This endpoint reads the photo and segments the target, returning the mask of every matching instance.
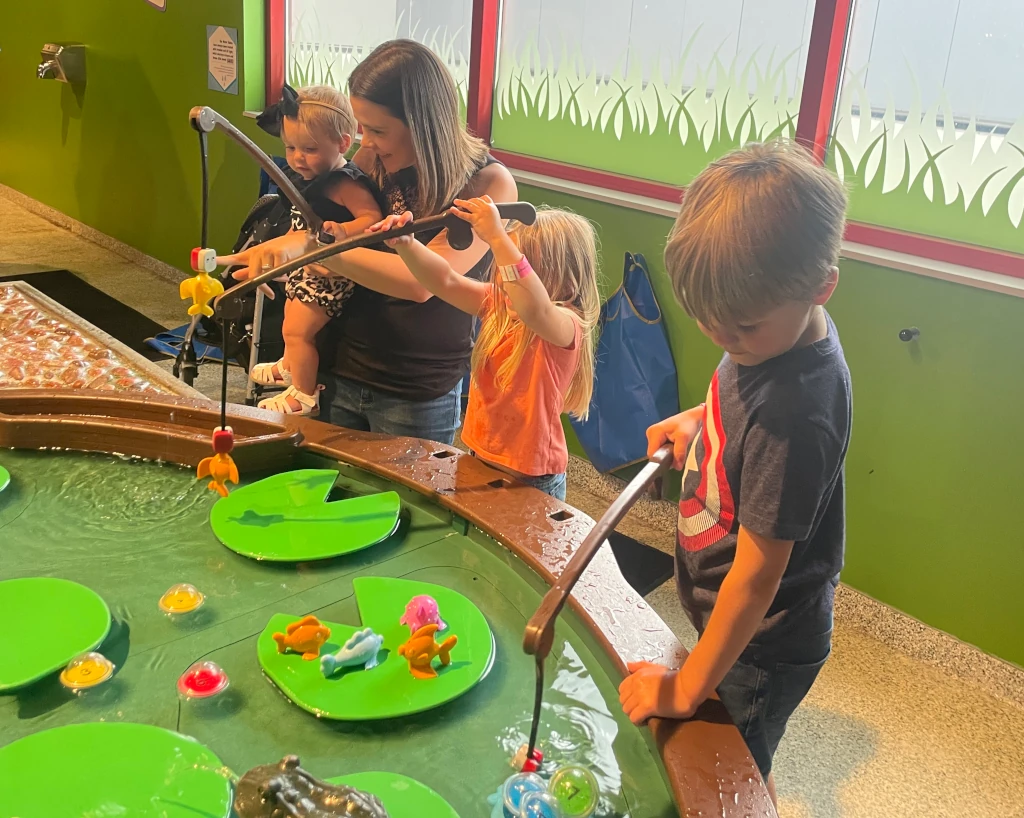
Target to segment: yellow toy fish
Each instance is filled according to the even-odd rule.
[[[279,653],[284,653],[289,649],[297,653],[301,653],[304,660],[312,660],[318,658],[320,649],[330,636],[331,630],[325,626],[313,615],[309,615],[298,621],[290,624],[286,627],[286,633],[275,633],[271,636],[277,644]]]
[[[193,304],[188,309],[188,313],[191,317],[200,313],[211,318],[214,314],[213,309],[207,305],[209,301],[224,292],[224,287],[220,280],[213,278],[206,272],[200,272],[194,277],[181,282],[179,292],[182,300],[192,298]]]
[[[226,453],[218,453],[212,456],[202,459],[198,465],[197,472],[197,479],[210,477],[209,489],[217,492],[223,497],[227,497],[229,493],[225,483],[229,481],[235,484],[239,483],[239,475],[237,467],[230,455]]]
[[[398,649],[398,653],[408,661],[410,672],[415,678],[424,679],[436,678],[437,674],[431,663],[435,656],[440,658],[442,666],[450,665],[450,652],[457,642],[457,637],[453,635],[444,640],[439,646],[436,642],[433,634],[438,630],[438,624],[428,624],[418,630],[403,644]]]

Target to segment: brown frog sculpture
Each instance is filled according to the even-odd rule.
[[[388,818],[388,814],[380,800],[375,796],[344,785],[333,785],[317,779],[301,768],[299,757],[291,754],[278,763],[258,766],[245,773],[236,785],[234,808],[238,818]]]

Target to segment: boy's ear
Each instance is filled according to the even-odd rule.
[[[813,300],[814,305],[822,306],[827,303],[832,296],[837,286],[838,282],[839,271],[837,266],[831,266],[828,270],[827,278],[818,294]]]
[[[339,145],[339,149],[341,154],[347,154],[353,143],[353,136],[350,134],[344,134]]]

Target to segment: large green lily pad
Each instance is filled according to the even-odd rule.
[[[16,689],[32,683],[63,667],[79,653],[92,650],[101,644],[109,632],[111,620],[109,609],[101,597],[87,587],[64,579],[35,577],[0,581],[0,692]]]
[[[0,464],[0,492],[6,489],[10,483],[10,473]]]
[[[376,796],[381,800],[390,818],[459,818],[458,814],[442,797],[426,786],[411,778],[393,773],[381,772],[366,772],[327,779],[328,783],[352,787]]]
[[[281,473],[234,490],[228,496],[217,501],[211,511],[211,525],[216,536],[225,546],[242,555],[259,560],[291,562],[310,561],[329,558],[365,549],[388,538],[398,527],[401,502],[395,491],[326,502],[339,474],[335,469],[306,469]]]
[[[493,665],[495,653],[494,637],[482,613],[469,599],[454,591],[434,584],[383,577],[361,577],[352,581],[362,624],[346,624],[322,621],[333,633],[319,653],[335,652],[357,630],[369,626],[384,639],[375,669],[345,669],[326,679],[321,672],[319,660],[305,660],[296,653],[279,653],[271,634],[284,631],[288,625],[314,610],[273,616],[257,641],[258,660],[267,676],[298,706],[316,715],[336,720],[355,721],[400,717],[429,710],[453,700],[467,692],[485,677]],[[439,641],[456,634],[458,642],[451,653],[451,664],[442,668],[438,659],[433,660],[439,676],[432,679],[415,679],[397,648],[409,639],[409,627],[398,623],[411,597],[424,594],[434,597],[448,628],[437,636]]]
[[[114,722],[98,722],[66,726],[34,733],[0,749],[0,780],[3,784],[0,802],[2,815],[23,818],[68,818],[72,816],[129,816],[137,818],[226,818],[231,814],[232,788],[228,771],[212,752],[192,739],[170,731],[148,725]]]

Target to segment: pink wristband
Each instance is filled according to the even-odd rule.
[[[502,265],[497,268],[502,281],[514,282],[526,277],[534,272],[532,266],[524,254],[514,265]]]

